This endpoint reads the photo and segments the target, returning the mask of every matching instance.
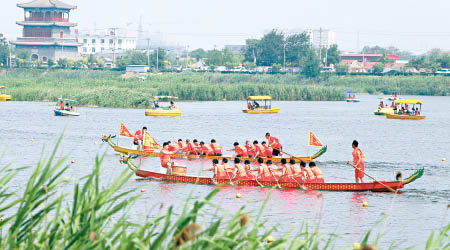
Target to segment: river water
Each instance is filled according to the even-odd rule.
[[[340,235],[336,247],[347,247],[360,240],[368,230],[374,230],[374,234],[384,232],[380,245],[386,247],[394,240],[402,247],[423,248],[431,230],[439,229],[450,222],[450,212],[446,210],[450,200],[450,167],[448,162],[442,162],[441,158],[450,158],[448,151],[450,143],[450,97],[419,97],[424,103],[422,113],[428,116],[424,121],[390,120],[373,114],[379,96],[361,95],[361,103],[331,102],[274,102],[272,106],[280,106],[281,112],[275,115],[255,115],[242,113],[245,102],[178,102],[183,113],[182,117],[145,117],[143,109],[78,108],[81,117],[54,117],[52,109],[54,103],[24,102],[0,102],[0,164],[12,163],[16,166],[35,165],[43,153],[48,155],[59,136],[65,130],[63,142],[57,156],[69,155],[75,162],[67,173],[76,180],[91,171],[96,155],[106,154],[102,167],[102,182],[106,186],[125,169],[125,165],[119,164],[119,155],[100,140],[102,133],[117,134],[122,121],[132,133],[143,126],[147,126],[152,136],[159,142],[176,138],[187,138],[208,141],[213,138],[225,148],[231,148],[233,142],[237,141],[243,144],[246,139],[263,141],[266,131],[279,138],[285,151],[297,155],[311,155],[319,149],[307,146],[307,131],[311,129],[328,148],[328,152],[316,160],[322,169],[327,182],[354,182],[354,169],[344,164],[351,159],[351,141],[357,139],[366,156],[366,172],[380,180],[394,180],[396,172],[401,171],[405,178],[423,166],[426,172],[422,178],[406,186],[404,192],[395,196],[391,193],[355,192],[332,192],[304,191],[288,189],[273,190],[262,217],[277,228],[274,236],[286,233],[292,229],[296,232],[304,222],[313,225],[320,223],[320,232],[325,234],[336,233]],[[194,199],[201,199],[213,190],[214,186],[168,183],[156,181],[138,181],[133,176],[123,189],[145,188],[144,197],[135,203],[133,217],[138,220],[149,214],[154,216],[162,203],[166,209],[170,205],[180,208],[190,193]],[[245,204],[248,211],[257,211],[272,188],[230,186],[223,187],[213,202],[231,214]],[[196,174],[202,168],[210,167],[210,161],[194,161],[181,160],[182,164],[189,166],[188,173]],[[144,169],[159,170],[159,158],[134,159]],[[132,146],[131,139],[122,138],[118,141],[121,146]],[[23,174],[16,183],[18,187],[25,185],[27,175]],[[243,194],[241,199],[234,198],[237,192]],[[364,201],[368,202],[369,208],[361,207]],[[383,213],[389,216],[383,221]]]

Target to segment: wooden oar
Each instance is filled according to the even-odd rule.
[[[281,189],[282,188],[279,183],[277,179],[272,172],[270,168],[269,171],[270,172],[272,176],[275,180],[279,189]]]
[[[349,163],[351,162],[347,162],[347,165],[349,165],[362,172],[367,176],[372,179],[376,182],[380,184],[386,188],[390,191],[394,193],[396,193],[396,191],[390,187],[381,182],[377,180],[373,177],[368,174],[352,164]]]

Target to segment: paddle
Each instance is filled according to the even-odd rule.
[[[282,188],[279,183],[278,180],[274,175],[271,169],[269,169],[269,171],[272,176],[275,180],[279,189],[283,189]]]
[[[368,174],[352,164],[349,163],[351,162],[347,162],[347,165],[349,165],[362,172],[367,176],[372,179],[376,182],[380,184],[386,188],[390,191],[394,193],[396,193],[396,191],[390,187],[381,182],[377,180],[373,177]]]

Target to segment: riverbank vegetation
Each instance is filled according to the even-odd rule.
[[[276,100],[334,101],[344,100],[347,92],[378,94],[390,94],[395,91],[403,95],[450,95],[450,77],[440,76],[338,76],[325,74],[315,78],[307,78],[299,74],[227,74],[203,72],[194,72],[146,74],[124,74],[118,71],[76,70],[62,70],[17,69],[10,71],[3,70],[0,74],[0,81],[2,85],[6,85],[8,93],[13,95],[13,100],[20,101],[54,101],[59,97],[69,98],[78,100],[80,105],[92,105],[104,107],[151,107],[151,97],[157,95],[170,95],[177,96],[182,100],[214,101],[221,100],[244,100],[247,96],[267,94],[272,96]]]
[[[319,234],[319,226],[313,228],[304,226],[297,232],[287,233],[277,232],[280,236],[272,237],[278,229],[274,227],[267,226],[266,222],[261,220],[261,215],[268,197],[257,214],[247,213],[246,207],[241,207],[234,216],[212,215],[206,210],[223,211],[213,203],[212,199],[219,189],[215,190],[202,200],[195,201],[187,199],[181,212],[175,212],[172,206],[152,218],[148,217],[136,223],[136,218],[130,218],[129,211],[142,196],[137,189],[125,190],[125,185],[133,174],[127,169],[106,187],[102,187],[100,173],[102,157],[96,159],[92,172],[86,176],[75,181],[68,179],[66,171],[73,165],[67,164],[67,157],[55,158],[60,139],[47,160],[40,160],[34,168],[13,167],[9,165],[0,167],[0,249],[7,249],[334,249],[333,243],[340,236]],[[431,234],[424,249],[448,249],[450,242],[450,223],[446,228]],[[375,249],[379,236],[372,242],[369,232],[358,244],[364,247],[371,243],[372,248],[356,248],[359,249]],[[15,176],[30,176],[25,183],[18,183]],[[352,247],[352,241],[346,245]],[[68,191],[73,184],[72,192]]]

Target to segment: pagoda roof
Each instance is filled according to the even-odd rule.
[[[66,9],[75,9],[78,7],[76,6],[67,4],[62,2],[58,0],[35,0],[30,2],[19,4],[17,4],[17,7],[24,8],[47,8]]]
[[[23,26],[57,26],[70,27],[74,27],[78,25],[76,23],[64,22],[57,22],[51,21],[51,22],[33,21],[17,21],[16,24]]]

